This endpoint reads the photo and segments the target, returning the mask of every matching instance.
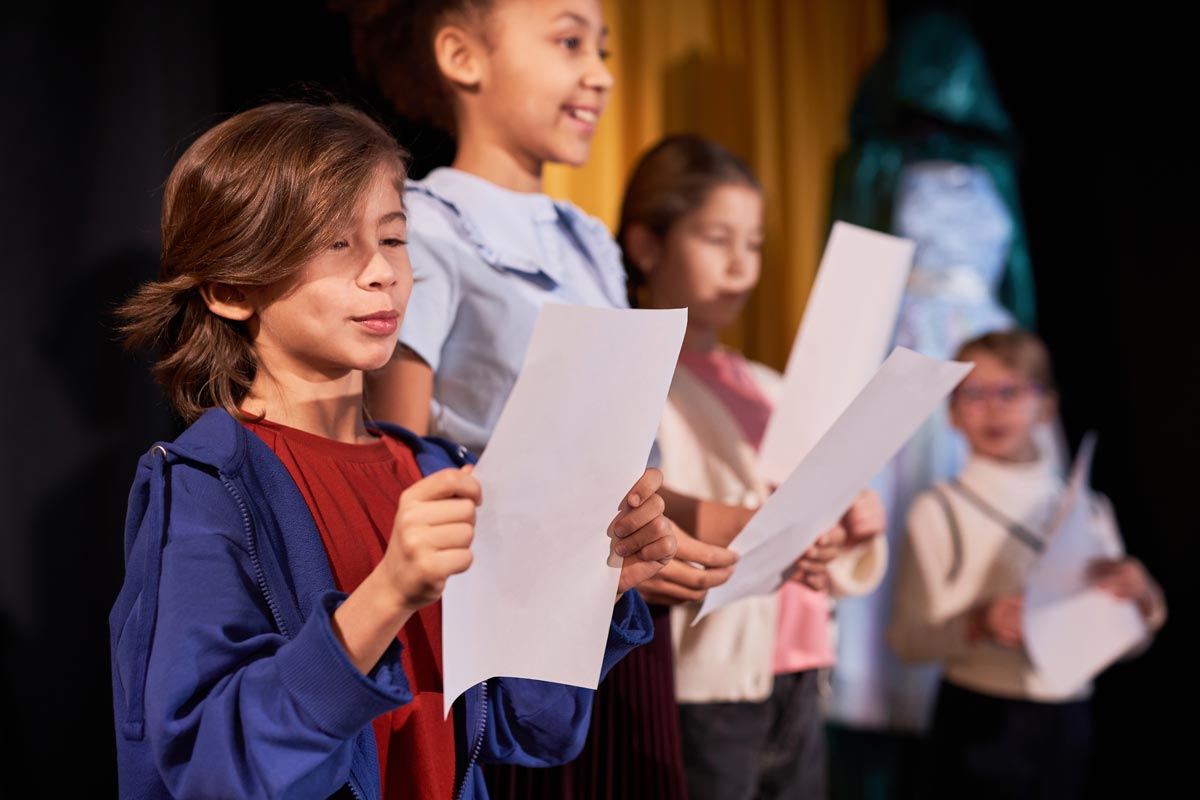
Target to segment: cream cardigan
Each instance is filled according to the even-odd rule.
[[[677,368],[658,432],[665,486],[683,494],[733,505],[758,507],[770,492],[757,473],[757,454],[719,398],[688,370]],[[675,606],[672,611],[672,635],[675,652],[676,690],[679,702],[752,702],[764,700],[771,693],[778,596],[750,597],[710,615],[693,627],[691,623],[699,609],[698,603]],[[834,594],[851,595],[869,592],[881,581],[886,566],[887,548],[885,536],[877,536],[867,545],[845,552],[831,563],[830,570]],[[772,404],[778,400],[782,387],[781,375],[762,364],[747,362],[751,374]]]

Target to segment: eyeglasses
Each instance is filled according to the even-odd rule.
[[[963,385],[954,391],[953,396],[955,402],[970,406],[981,406],[994,398],[1001,405],[1008,406],[1013,405],[1032,393],[1040,393],[1042,388],[1039,384],[1032,382],[1025,383],[1011,383],[988,386],[982,385]]]

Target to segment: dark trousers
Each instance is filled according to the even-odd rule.
[[[1089,702],[1045,703],[1007,699],[977,693],[943,681],[940,687],[931,732],[932,782],[936,798],[1039,798],[1067,800],[1083,796],[1091,744],[1091,722]]]
[[[819,693],[821,677],[817,669],[803,672],[776,676],[771,697],[760,703],[696,703],[679,704],[685,766],[690,800],[767,800],[777,798],[824,800],[827,796],[827,756]]]
[[[582,752],[575,760],[557,767],[531,768],[500,764],[484,766],[489,794],[494,800],[686,800],[686,788],[675,691],[669,607],[650,606],[656,629],[653,641],[634,650],[616,664],[596,691],[588,736]]]

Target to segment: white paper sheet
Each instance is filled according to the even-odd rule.
[[[786,478],[875,373],[887,352],[912,261],[914,242],[841,222],[835,222],[785,371],[783,393],[768,423],[760,450],[760,471],[767,484],[779,485]]]
[[[1087,498],[1089,479],[1096,443],[1096,436],[1090,432],[1084,438],[1076,455],[1062,498],[1051,522],[1046,547],[1027,577],[1025,601],[1026,605],[1045,606],[1087,589],[1085,568],[1088,561],[1106,554],[1112,556],[1118,554],[1108,553],[1099,534],[1095,530]]]
[[[591,688],[597,687],[620,571],[609,566],[610,540],[605,533],[622,499],[644,471],[674,371],[686,323],[686,310],[623,310],[547,304],[537,320],[524,365],[475,473],[482,486],[483,502],[477,513],[473,567],[448,581],[443,597],[443,652],[445,711],[469,687],[495,675],[532,678]]]
[[[881,368],[749,522],[731,545],[741,556],[729,582],[709,590],[697,620],[714,610],[747,596],[769,594],[782,584],[785,570],[842,516],[860,491],[974,366],[970,364],[932,359],[903,348],[896,348]]]
[[[1063,692],[1075,691],[1146,637],[1147,629],[1133,601],[1120,601],[1105,592],[1089,587],[1086,577],[1087,564],[1094,559],[1120,557],[1119,544],[1109,542],[1098,532],[1088,499],[1088,482],[1096,438],[1089,434],[1082,443],[1048,545],[1028,575],[1022,621],[1026,651],[1047,684]]]

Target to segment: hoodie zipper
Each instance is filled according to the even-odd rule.
[[[482,742],[487,720],[487,681],[480,683],[481,695],[481,706],[480,719],[477,729],[475,743],[463,774],[462,783],[456,795],[457,800],[463,800],[469,777],[478,758],[482,746]]]
[[[261,565],[252,521],[246,504],[240,493],[230,480],[222,475],[222,481],[235,500],[242,515],[244,532],[247,543],[248,552],[259,588],[272,614],[273,619],[282,635],[287,639],[291,639],[289,632],[275,601],[268,587]]]
[[[234,484],[223,476],[222,481],[237,503],[243,520],[243,529],[250,559],[260,591],[272,614],[273,619],[281,634],[287,639],[291,639],[289,632],[266,581],[261,565],[252,520],[245,502]],[[346,785],[357,800],[364,800],[364,796],[356,783],[352,772]]]

